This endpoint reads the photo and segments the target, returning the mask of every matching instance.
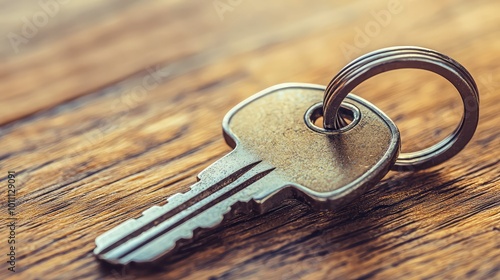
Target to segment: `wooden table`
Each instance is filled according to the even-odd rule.
[[[120,0],[98,1],[0,1],[1,6],[0,77],[0,161],[2,181],[1,279],[418,279],[500,279],[500,233],[499,138],[500,108],[500,1],[464,1],[344,1],[226,1],[128,1]],[[317,212],[294,200],[263,216],[241,216],[206,234],[197,242],[155,269],[134,269],[103,266],[92,255],[96,236],[156,204],[164,204],[169,195],[187,191],[200,171],[231,150],[221,138],[221,119],[230,108],[258,91],[282,82],[305,82],[325,85],[342,66],[357,56],[379,48],[394,45],[416,45],[435,49],[454,58],[470,70],[478,85],[481,99],[480,122],[474,138],[459,155],[439,166],[418,172],[391,172],[375,187],[340,212]],[[382,74],[362,84],[354,92],[377,105],[395,121],[401,130],[404,151],[421,149],[447,136],[460,120],[462,104],[454,88],[439,76],[416,70],[403,70]],[[14,216],[8,214],[8,171],[15,171],[16,205]],[[15,220],[15,273],[9,270],[8,224]]]

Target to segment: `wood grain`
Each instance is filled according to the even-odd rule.
[[[17,204],[17,261],[15,274],[7,270],[7,195],[0,202],[2,213],[0,279],[392,279],[500,279],[500,170],[499,166],[500,42],[499,1],[399,1],[399,13],[388,11],[394,1],[232,1],[234,6],[220,18],[212,1],[49,1],[54,11],[29,39],[14,48],[8,34],[22,35],[25,19],[29,20],[46,11],[38,1],[0,1],[2,14],[0,28],[6,39],[0,42],[0,152],[1,180],[6,194],[7,170],[16,170]],[[170,195],[188,190],[199,172],[229,151],[221,136],[221,120],[228,110],[247,97],[271,85],[286,82],[326,83],[352,57],[391,45],[415,45],[433,48],[454,58],[468,68],[477,81],[481,99],[480,121],[475,137],[459,155],[437,167],[418,172],[390,172],[383,181],[345,209],[337,212],[315,212],[299,202],[287,201],[280,208],[261,216],[241,216],[203,235],[201,239],[158,267],[145,269],[110,267],[99,263],[92,255],[96,236],[156,204],[163,204]],[[402,132],[403,150],[417,150],[440,140],[453,130],[460,119],[462,105],[453,87],[436,75],[414,70],[402,70],[377,76],[357,88],[354,92],[382,108],[397,124]],[[357,48],[350,58],[343,50],[347,44]]]

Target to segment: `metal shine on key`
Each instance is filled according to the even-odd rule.
[[[188,192],[171,196],[165,205],[153,207],[143,212],[141,217],[127,221],[96,238],[96,246],[94,253],[99,259],[114,264],[149,263],[173,253],[180,246],[195,238],[200,231],[217,226],[225,219],[232,217],[236,212],[252,212],[263,213],[277,207],[286,199],[298,199],[317,209],[338,209],[378,182],[391,168],[410,167],[417,169],[433,166],[451,157],[460,151],[471,138],[477,125],[479,96],[474,82],[466,70],[457,62],[432,50],[414,47],[398,47],[379,50],[361,57],[342,69],[327,87],[307,84],[284,84],[269,88],[247,99],[227,113],[223,121],[224,139],[234,150],[199,173],[199,180]],[[458,88],[465,105],[463,119],[453,134],[432,147],[415,153],[398,155],[400,147],[400,134],[394,123],[381,111],[363,99],[347,92],[365,79],[379,73],[400,68],[420,68],[436,72],[449,80]],[[315,125],[315,120],[324,115],[324,128]],[[348,125],[339,115],[347,116],[352,120]]]
[[[379,110],[361,98],[352,95],[347,98],[345,107],[354,112],[351,124],[338,133],[323,133],[310,128],[305,120],[319,113],[325,88],[320,86],[295,84],[286,84],[270,88],[254,96],[237,106],[227,114],[223,123],[225,141],[235,149],[199,174],[200,181],[191,187],[190,191],[170,197],[167,204],[160,207],[156,206],[144,212],[142,218],[129,220],[96,239],[97,248],[93,252],[100,258],[109,262],[121,264],[151,262],[173,250],[179,240],[192,238],[195,230],[214,227],[234,211],[255,211],[262,213],[280,205],[285,198],[299,198],[319,208],[336,209],[380,180],[388,171],[396,159],[399,151],[399,133],[394,123]]]

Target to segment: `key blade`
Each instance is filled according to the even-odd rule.
[[[200,173],[198,177],[199,181],[190,187],[189,191],[185,193],[177,193],[171,196],[167,200],[168,203],[162,206],[153,206],[142,213],[142,216],[136,219],[130,219],[103,234],[96,238],[96,246],[94,253],[98,256],[125,242],[130,238],[136,236],[181,211],[188,205],[192,205],[201,199],[208,196],[212,192],[223,187],[232,182],[241,176],[261,161],[257,158],[249,155],[236,149],[226,156],[215,162]],[[211,182],[218,182],[212,185]]]
[[[174,251],[179,241],[192,238],[195,230],[211,228],[218,225],[230,211],[232,206],[240,201],[247,202],[252,198],[252,194],[260,191],[271,182],[256,184],[274,170],[274,166],[264,163],[249,155],[236,149],[232,153],[213,164],[200,174],[200,181],[192,186],[188,192],[172,196],[164,206],[155,206],[143,212],[141,218],[129,220],[96,238],[96,247],[93,253],[100,259],[115,264],[142,263],[154,261]],[[234,164],[239,161],[239,165]],[[236,169],[236,165],[241,167]]]

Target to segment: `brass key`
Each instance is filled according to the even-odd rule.
[[[236,212],[254,211],[260,214],[280,205],[284,199],[299,199],[318,209],[336,209],[344,205],[380,180],[394,164],[399,152],[400,138],[398,130],[392,121],[373,105],[354,95],[348,95],[340,111],[352,119],[350,124],[336,131],[329,131],[315,125],[315,119],[322,115],[322,101],[325,88],[321,86],[302,84],[283,84],[268,89],[249,98],[231,110],[224,118],[223,129],[225,140],[234,150],[199,174],[199,180],[188,192],[171,196],[165,205],[152,207],[144,212],[140,218],[128,220],[97,238],[94,253],[99,259],[116,264],[140,263],[151,262],[174,252],[176,248],[197,236],[199,231],[219,225],[223,219],[230,218]]]

